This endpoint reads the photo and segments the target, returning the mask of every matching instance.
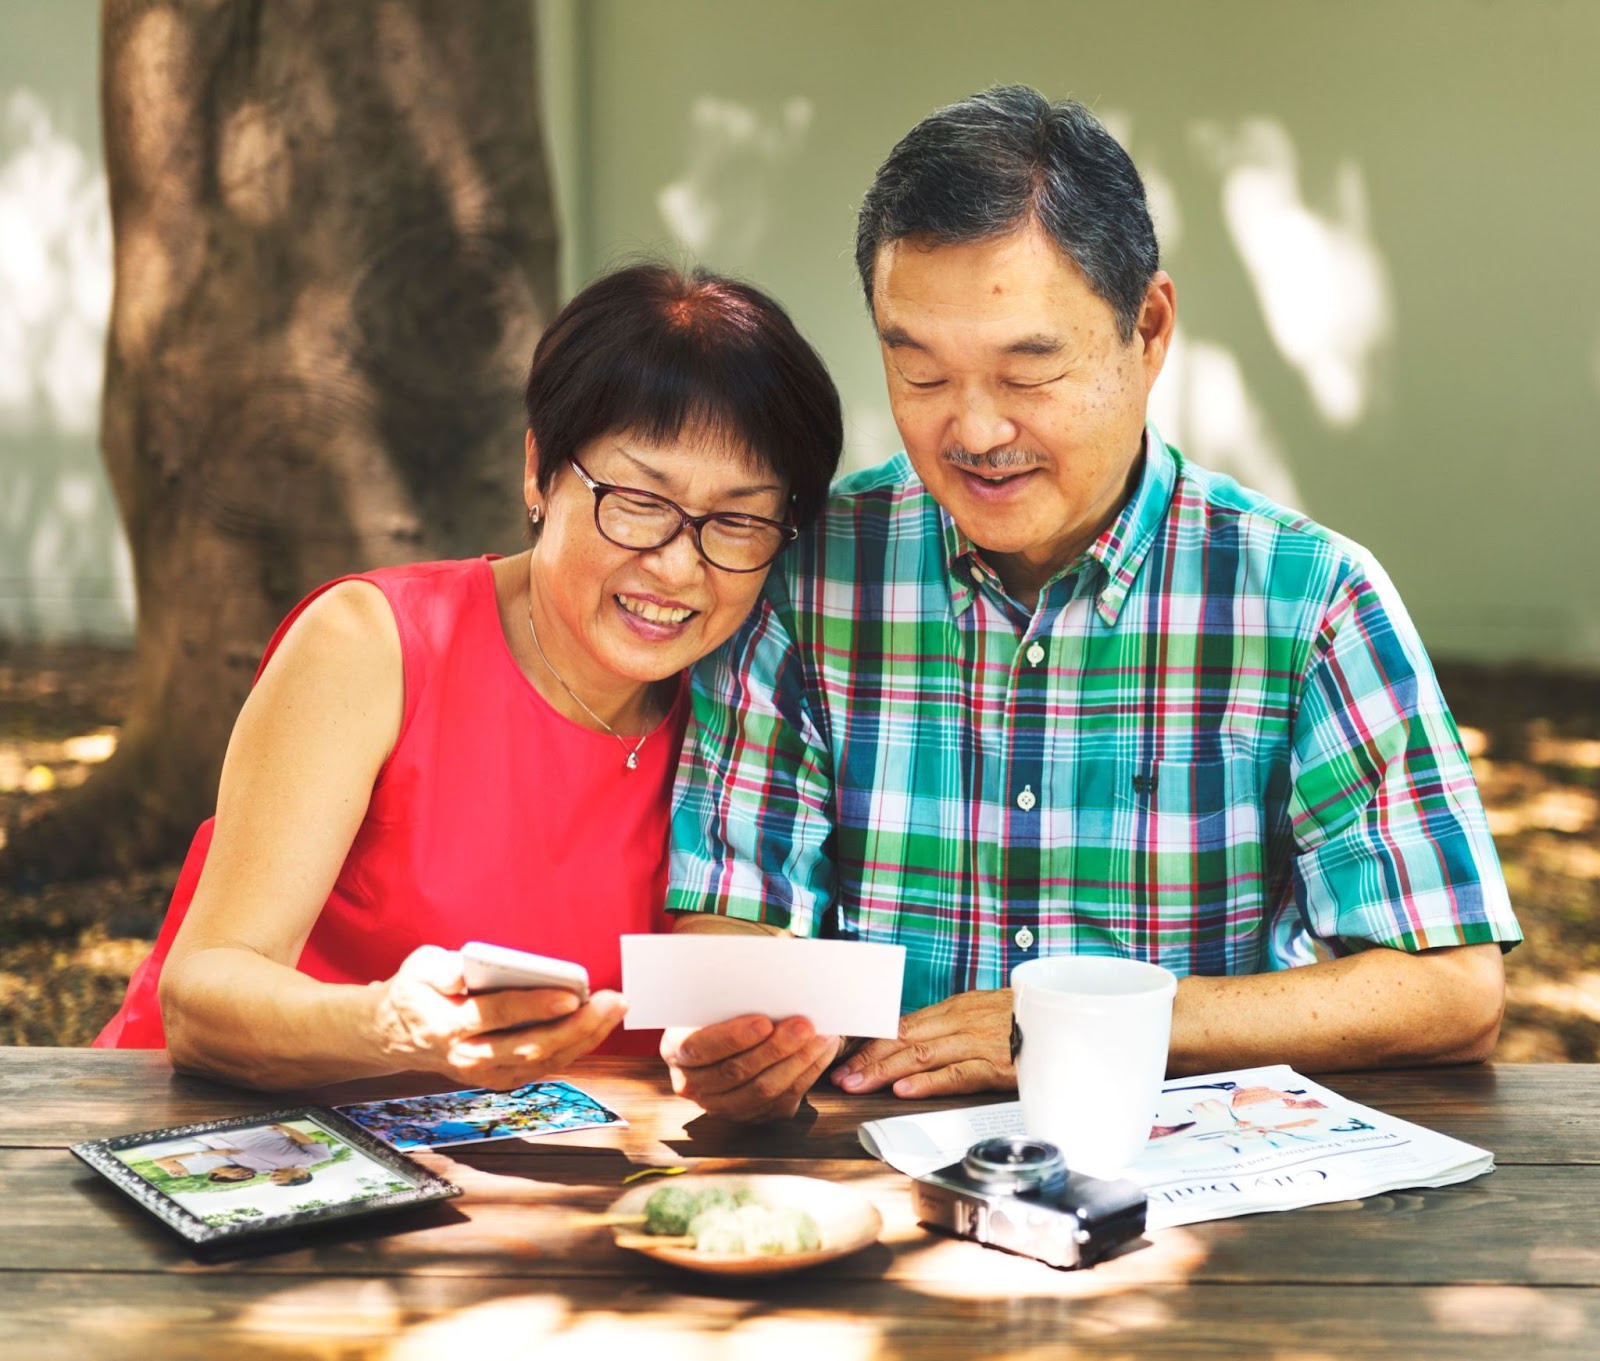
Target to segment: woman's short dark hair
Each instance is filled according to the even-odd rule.
[[[696,269],[686,274],[662,263],[626,267],[597,279],[574,296],[544,332],[534,352],[525,395],[527,419],[538,449],[538,484],[544,489],[569,459],[595,438],[622,431],[657,446],[685,435],[730,440],[788,483],[793,522],[805,525],[819,513],[842,452],[843,428],[839,395],[819,355],[801,336],[782,307],[755,287]]]
[[[1052,103],[1028,85],[996,86],[930,114],[896,145],[877,173],[859,212],[855,256],[869,311],[873,305],[874,269],[879,248],[898,239],[921,238],[938,245],[962,244],[1007,234],[1036,219],[1083,273],[1093,291],[1112,307],[1124,341],[1131,340],[1149,284],[1159,266],[1159,251],[1140,176],[1126,152],[1087,108],[1072,99]]]

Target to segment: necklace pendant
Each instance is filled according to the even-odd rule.
[[[628,753],[626,760],[626,768],[630,770],[638,769],[638,754],[636,750]]]

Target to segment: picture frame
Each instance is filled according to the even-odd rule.
[[[321,1107],[303,1106],[133,1133],[73,1145],[69,1151],[202,1253],[278,1245],[309,1230],[450,1200],[462,1189],[393,1149],[338,1113]]]

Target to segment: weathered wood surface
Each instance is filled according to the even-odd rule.
[[[294,1104],[329,1105],[446,1088],[440,1080],[412,1074],[284,1094],[251,1092],[174,1074],[161,1052],[13,1049],[0,1062],[0,1146],[57,1146],[141,1129],[257,1112]],[[1490,1149],[1501,1163],[1600,1164],[1600,1076],[1588,1065],[1477,1065],[1323,1076],[1318,1081],[1352,1099]],[[670,1094],[661,1065],[647,1059],[604,1058],[585,1060],[575,1077],[587,1090],[621,1111],[631,1122],[630,1132],[573,1136],[585,1143],[608,1140],[638,1158],[653,1149],[655,1162],[681,1156],[866,1158],[855,1131],[864,1120],[1003,1099],[1000,1095],[913,1103],[882,1095],[854,1097],[820,1087],[798,1120],[751,1130],[706,1117],[692,1104]]]
[[[476,1361],[483,1357],[536,1356],[541,1361],[762,1361],[802,1356],[817,1361],[951,1361],[957,1358],[1122,1358],[1236,1361],[1240,1358],[1387,1358],[1402,1361],[1503,1361],[1507,1357],[1592,1359],[1600,1324],[1600,1291],[1443,1284],[1424,1288],[1346,1287],[1318,1297],[1298,1286],[1264,1285],[1148,1289],[1115,1285],[1055,1292],[998,1288],[989,1280],[958,1287],[792,1279],[719,1286],[698,1279],[571,1282],[555,1290],[528,1283],[465,1277],[368,1279],[317,1275],[164,1278],[172,1288],[155,1293],[143,1277],[8,1272],[0,1278],[0,1347],[11,1361],[187,1361],[224,1356],[230,1361],[279,1361],[288,1356],[360,1361]],[[1099,1271],[1072,1278],[1097,1287]]]
[[[173,1075],[160,1054],[0,1049],[0,1353],[14,1358],[259,1357],[299,1355],[415,1361],[513,1345],[542,1358],[576,1356],[894,1358],[1057,1355],[1167,1357],[1592,1357],[1600,1320],[1600,1235],[1593,1229],[1595,1164],[1600,1162],[1600,1068],[1531,1066],[1341,1075],[1325,1083],[1355,1099],[1494,1149],[1500,1170],[1467,1185],[1167,1230],[1092,1272],[1070,1273],[925,1233],[912,1219],[904,1178],[867,1158],[855,1138],[857,1122],[911,1109],[891,1097],[851,1098],[823,1091],[801,1121],[751,1132],[709,1120],[667,1091],[656,1064],[638,1060],[590,1060],[571,1076],[632,1121],[630,1129],[585,1131],[530,1145],[514,1139],[430,1156],[467,1194],[417,1218],[372,1223],[274,1255],[208,1266],[66,1151],[79,1140],[306,1103],[328,1104],[439,1087],[426,1078],[387,1079],[306,1093],[259,1095]],[[885,1215],[883,1239],[865,1252],[788,1279],[733,1281],[693,1276],[616,1248],[608,1231],[576,1217],[605,1208],[641,1164],[813,1174],[861,1188]]]
[[[219,1268],[196,1264],[178,1239],[89,1169],[59,1150],[0,1150],[0,1191],[8,1232],[0,1238],[0,1270],[140,1271],[364,1274],[369,1275],[462,1274],[527,1278],[674,1277],[676,1272],[614,1246],[609,1228],[582,1220],[607,1208],[625,1189],[621,1179],[634,1169],[619,1152],[534,1149],[496,1155],[485,1151],[429,1156],[429,1165],[466,1189],[449,1207],[389,1227],[374,1219],[348,1239],[307,1239],[308,1246]],[[1451,1280],[1489,1280],[1526,1285],[1600,1286],[1600,1237],[1586,1189],[1595,1179],[1589,1169],[1515,1166],[1460,1186],[1388,1194],[1285,1214],[1255,1216],[1156,1232],[1138,1249],[1095,1269],[1096,1278],[1175,1283],[1429,1284]],[[1061,1274],[1023,1259],[999,1257],[973,1244],[932,1237],[914,1222],[904,1176],[870,1161],[778,1160],[761,1164],[762,1172],[815,1176],[857,1188],[878,1206],[885,1223],[879,1247],[818,1268],[812,1279],[964,1280],[984,1275],[998,1259],[1001,1279],[1061,1287]],[[738,1170],[740,1161],[712,1159],[692,1163],[696,1171]]]

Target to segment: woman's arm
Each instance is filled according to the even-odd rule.
[[[191,907],[163,970],[159,997],[174,1066],[258,1088],[298,1087],[410,1068],[444,1072],[478,1085],[509,1085],[531,1080],[593,1048],[621,1016],[620,999],[604,993],[575,1013],[571,994],[527,989],[466,998],[457,955],[429,946],[413,952],[393,978],[366,985],[333,985],[314,980],[293,968],[343,864],[367,808],[374,782],[398,735],[404,699],[401,651],[394,618],[379,590],[365,582],[341,583],[311,604],[288,632],[241,710],[223,766],[213,842]],[[562,1023],[509,1033],[489,1033],[564,1016]]]

